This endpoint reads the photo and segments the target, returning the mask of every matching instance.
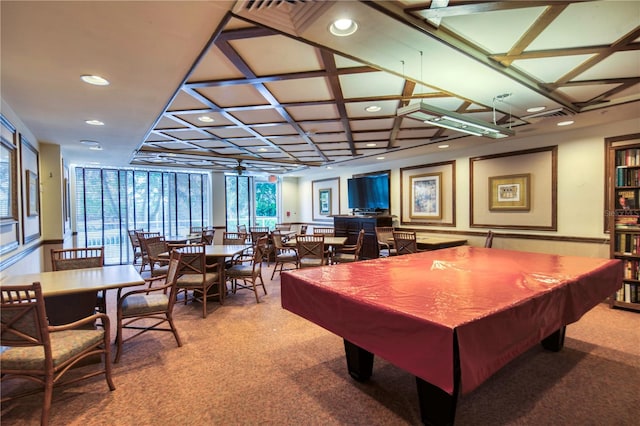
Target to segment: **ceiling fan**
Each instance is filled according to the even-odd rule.
[[[244,171],[248,169],[242,165],[241,162],[243,160],[237,160],[238,163],[236,167],[234,167],[234,169],[239,177],[240,176],[241,176],[243,172]]]

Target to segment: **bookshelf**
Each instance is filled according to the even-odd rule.
[[[623,260],[624,272],[623,286],[613,295],[609,299],[610,306],[628,309],[640,312],[640,135],[629,135],[628,137],[612,138],[606,140],[607,154],[607,203],[608,229],[610,233],[610,257]]]

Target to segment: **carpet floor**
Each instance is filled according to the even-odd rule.
[[[354,382],[347,373],[342,338],[280,308],[280,277],[269,280],[273,266],[262,269],[269,295],[262,295],[258,305],[252,292],[244,290],[227,297],[224,306],[210,302],[207,319],[202,319],[200,303],[177,303],[174,314],[183,345],[178,348],[171,333],[148,333],[126,343],[121,361],[113,366],[116,391],[110,392],[103,378],[97,377],[77,384],[55,389],[51,414],[51,425],[317,425],[421,425],[414,377],[376,356],[372,379],[366,383]],[[576,323],[568,326],[564,350],[557,353],[547,352],[537,345],[507,365],[473,392],[459,398],[455,425],[637,425],[640,388],[640,315],[600,304]],[[39,425],[42,393],[3,403],[0,420],[3,425]],[[14,381],[1,384],[5,396],[25,386]],[[114,310],[114,299],[109,299],[109,309]],[[115,321],[112,321],[112,340],[115,336]],[[91,369],[90,365],[77,370]]]

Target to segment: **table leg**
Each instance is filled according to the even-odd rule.
[[[460,379],[459,356],[457,338],[454,342],[454,391],[452,395],[416,376],[417,391],[422,422],[426,425],[453,425],[454,421],[458,397],[458,392]],[[345,352],[347,361],[348,371],[352,378],[363,383],[371,377],[372,373],[374,354],[344,339]]]
[[[564,326],[559,329],[541,341],[541,345],[542,345],[544,349],[555,352],[559,351],[563,348],[566,328],[566,326]]]
[[[345,352],[346,356],[348,371],[351,377],[358,381],[363,382],[369,379],[372,374],[374,355],[371,353],[344,339]]]

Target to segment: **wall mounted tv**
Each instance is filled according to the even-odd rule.
[[[379,175],[367,175],[358,177],[354,177],[347,180],[348,188],[348,208],[359,211],[367,211],[374,212],[389,209],[390,202],[389,189],[389,178],[388,174],[381,174]]]

